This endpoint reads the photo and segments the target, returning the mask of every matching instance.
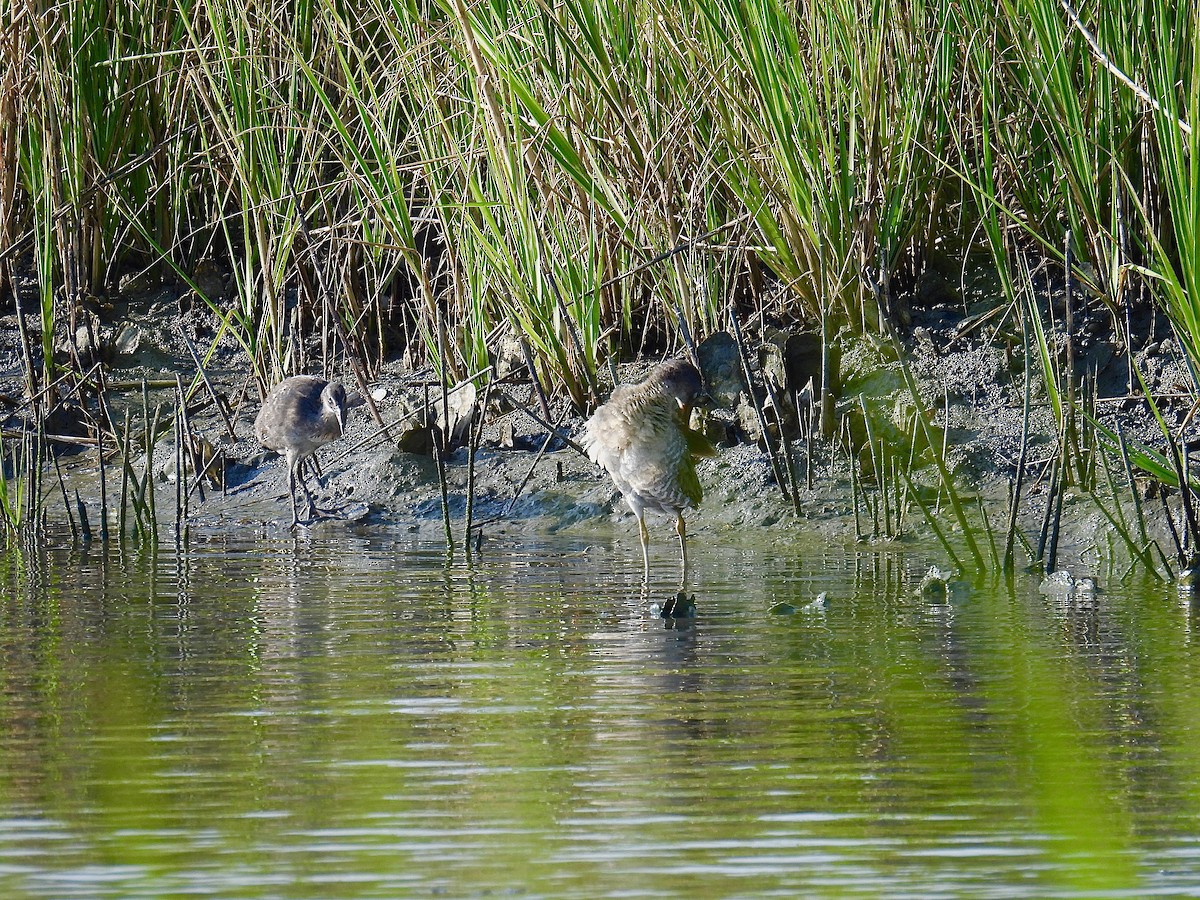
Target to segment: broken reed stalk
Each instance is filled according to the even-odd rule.
[[[1063,379],[1065,383],[1062,387],[1066,395],[1066,405],[1071,414],[1069,421],[1073,427],[1074,421],[1073,413],[1076,399],[1075,380],[1075,349],[1073,336],[1074,326],[1072,269],[1074,264],[1074,257],[1070,231],[1068,228],[1064,235],[1064,323],[1065,329],[1064,340],[1065,370]],[[1074,440],[1073,428],[1069,428],[1068,432]]]
[[[475,479],[475,458],[480,443],[493,382],[489,380],[485,386],[482,401],[476,408],[477,420],[472,422],[469,433],[467,494],[465,518],[463,533],[465,552],[469,562],[471,555],[471,530],[473,526]],[[482,536],[482,529],[480,529],[480,539]]]
[[[26,372],[27,388],[34,414],[39,415],[39,405],[40,392],[37,385],[37,376],[33,361],[32,346],[25,321],[20,298],[20,291],[15,280],[10,283],[17,326],[22,353],[22,358]]]
[[[11,485],[3,468],[4,454],[0,452],[0,506],[6,537],[20,538],[20,524],[24,513],[23,509],[24,497],[22,491],[22,480],[21,473],[24,436],[19,433],[15,442],[11,447],[11,464],[13,479]]]
[[[1056,570],[1058,542],[1059,538],[1063,500],[1065,493],[1065,481],[1068,471],[1068,463],[1065,458],[1058,466],[1059,481],[1054,500],[1054,512],[1052,520],[1046,559],[1046,571],[1052,573]],[[1064,454],[1066,453],[1064,444]]]
[[[860,485],[855,462],[851,455],[850,466],[850,471],[855,524],[855,529],[856,539],[860,540],[864,537],[861,525],[859,508],[860,500]]]
[[[154,466],[158,432],[162,419],[163,408],[162,404],[157,404],[155,408],[146,459],[146,471],[143,477],[145,481],[149,482],[148,501],[148,509],[150,521],[152,541],[157,542],[157,517]]]
[[[90,544],[92,538],[92,534],[85,506],[80,498],[77,489],[74,493],[74,500],[79,517],[83,544]]]
[[[72,542],[78,542],[79,538],[79,532],[69,500],[62,471],[56,454],[52,452],[50,455],[54,466],[61,495],[72,536]]]
[[[37,454],[35,433],[27,429],[23,434],[22,447],[22,458],[19,478],[23,479],[24,487],[24,502],[25,510],[22,517],[20,530],[23,536],[28,534],[30,530],[36,528],[37,502],[35,461]]]
[[[1054,513],[1054,498],[1058,483],[1058,456],[1056,455],[1050,462],[1050,478],[1046,483],[1046,507],[1042,514],[1042,527],[1038,531],[1038,545],[1037,552],[1033,555],[1034,562],[1041,564],[1045,561],[1046,547],[1046,541],[1050,533],[1050,518]]]
[[[1005,552],[1002,566],[1005,573],[1012,573],[1015,567],[1014,546],[1018,524],[1018,518],[1028,452],[1031,400],[1031,373],[1030,368],[1032,364],[1029,337],[1024,326],[1024,308],[1021,306],[1022,325],[1024,349],[1024,389],[1021,443],[1012,494],[1005,546]]]
[[[982,495],[978,493],[976,495],[977,504],[981,518],[987,533],[989,549],[994,570],[999,571],[1001,562],[1000,561],[994,530],[990,527],[990,522]]]
[[[453,559],[454,543],[449,505],[448,478],[446,463],[446,449],[448,445],[449,420],[448,395],[445,380],[445,368],[443,360],[442,375],[443,416],[445,427],[439,425],[435,418],[431,426],[433,433],[433,447],[438,472],[441,506],[447,555],[449,559]],[[439,310],[439,342],[445,333],[440,324],[441,315]],[[428,409],[428,386],[425,386],[425,405]]]
[[[142,536],[148,536],[153,543],[157,543],[157,522],[153,467],[156,444],[156,434],[161,420],[162,404],[157,404],[152,421],[148,413],[149,406],[148,392],[143,390],[143,404],[144,420],[147,424],[147,430],[144,438],[146,455],[138,492],[137,501],[146,515],[145,531]]]
[[[784,498],[790,501],[787,482],[775,449],[771,440],[764,412],[754,390],[750,364],[742,334],[735,312],[731,306],[729,312],[729,318],[731,329],[738,351],[740,364],[747,391],[749,397],[762,433],[762,437],[774,476]]]
[[[1186,560],[1183,548],[1174,519],[1174,515],[1167,500],[1166,494],[1165,490],[1160,489],[1159,494],[1169,532],[1176,550],[1176,561],[1182,564],[1186,565]]]
[[[1187,475],[1190,471],[1190,457],[1188,445],[1183,442],[1181,456],[1182,463],[1180,471],[1183,477],[1180,482],[1181,502],[1185,496],[1190,496],[1191,490],[1190,485],[1186,481]],[[1193,545],[1192,530],[1189,526],[1183,534],[1183,548],[1186,555],[1193,556]]]
[[[1149,544],[1145,519],[1139,489],[1134,475],[1122,426],[1118,418],[1116,428],[1121,456],[1127,480],[1132,497],[1139,531],[1139,540],[1142,546]]]
[[[883,469],[881,456],[882,448],[877,452],[877,444],[875,439],[871,416],[864,396],[860,393],[858,398],[863,415],[867,439],[867,444],[874,472],[877,489],[877,494],[884,491]],[[879,536],[878,496],[874,501],[873,532],[875,536]],[[867,495],[864,487],[864,497]]]
[[[33,459],[36,453],[33,431],[25,430],[22,435],[21,446],[21,457],[18,465],[14,465],[14,473],[20,481],[21,487],[20,491],[19,530],[22,537],[27,536],[33,522],[35,514],[35,499],[33,487]]]
[[[817,405],[820,437],[827,439],[833,436],[835,424],[835,403],[832,367],[830,353],[829,326],[830,317],[827,313],[820,316],[821,322],[821,339],[820,384],[817,388],[820,396],[814,398]]]
[[[1199,531],[1192,496],[1191,484],[1181,458],[1178,441],[1169,434],[1167,442],[1172,463],[1177,477],[1184,516],[1184,537],[1181,543],[1177,542],[1180,552],[1179,560],[1182,567],[1191,569],[1191,562],[1188,557],[1189,547],[1196,543],[1196,537]]]
[[[526,338],[520,337],[519,344],[525,363],[529,373],[533,391],[535,392],[542,410],[544,419],[548,422],[553,418],[547,395],[541,383]],[[614,369],[614,388],[616,384],[616,378]]]
[[[816,405],[810,401],[808,408],[808,420],[805,437],[806,446],[805,453],[805,471],[806,489],[811,492],[814,488],[813,454],[814,450],[814,430],[817,425],[815,418]],[[798,422],[802,420],[799,399],[799,392],[794,397]]]
[[[37,524],[40,529],[44,529],[46,522],[45,496],[43,490],[43,483],[46,458],[48,453],[52,454],[49,448],[49,443],[46,436],[44,423],[39,422],[38,429],[38,455],[36,469],[36,485],[38,517]]]
[[[861,539],[862,535],[859,520],[859,495],[860,491],[857,478],[856,460],[852,448],[852,438],[849,418],[844,416],[841,420],[839,441],[831,449],[831,471],[834,466],[833,454],[839,449],[844,450],[846,457],[846,464],[850,473],[856,523],[856,538]]]
[[[791,504],[795,514],[798,518],[801,513],[798,487],[795,469],[796,467],[791,444],[787,439],[785,433],[782,408],[779,394],[782,389],[776,384],[773,375],[764,372],[764,379],[770,399],[776,412],[779,435],[780,447],[786,471]]]
[[[186,394],[181,394],[180,412],[183,431],[185,473],[186,466],[190,463],[193,480],[190,488],[185,484],[183,499],[184,510],[183,515],[186,520],[189,512],[190,497],[193,490],[198,494],[201,504],[205,501],[203,481],[216,461],[216,455],[206,461],[201,443],[197,441],[193,431]],[[182,384],[177,374],[177,386]]]
[[[106,465],[104,455],[104,436],[102,431],[97,429],[97,448],[99,464],[100,494],[100,524],[99,529],[101,542],[107,543],[109,539]]]
[[[130,467],[129,463],[130,447],[129,431],[130,427],[130,411],[126,407],[124,414],[122,436],[122,463],[121,494],[119,514],[119,538],[123,543],[127,534],[127,505],[129,501],[129,481]]]
[[[178,540],[180,535],[186,478],[183,461],[183,437],[182,416],[183,396],[182,385],[177,373],[176,395],[177,401],[175,412],[173,429],[175,435],[174,460],[176,473],[175,484],[175,535]]]

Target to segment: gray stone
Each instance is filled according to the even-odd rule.
[[[736,342],[728,333],[723,331],[714,333],[699,345],[697,352],[705,386],[716,406],[734,409],[747,388],[743,375]]]

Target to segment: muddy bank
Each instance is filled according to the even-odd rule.
[[[893,528],[880,526],[879,479],[861,434],[866,408],[875,440],[912,463],[911,476],[931,507],[942,503],[938,518],[953,543],[956,528],[917,438],[916,408],[893,344],[883,339],[843,337],[838,341],[837,432],[834,441],[805,440],[813,391],[781,369],[784,416],[772,413],[770,392],[755,384],[771,435],[783,427],[789,441],[797,495],[794,503],[781,491],[743,384],[713,391],[726,404],[697,423],[722,447],[719,456],[698,465],[706,500],[689,518],[689,532],[701,538],[756,534],[763,540],[785,541],[797,530],[818,531],[838,540],[934,540],[924,514],[911,503]],[[446,459],[447,500],[455,539],[461,543],[470,494],[472,520],[481,534],[615,530],[636,545],[635,523],[606,476],[567,441],[548,437],[547,410],[564,438],[578,437],[584,420],[552,397],[544,410],[531,384],[517,378],[490,393],[472,468],[469,448],[459,445]],[[964,336],[962,311],[933,308],[914,318],[903,336],[905,360],[920,386],[921,400],[969,508],[984,507],[1002,544],[1025,425],[1025,359],[1013,346]],[[435,541],[444,537],[441,485],[427,430],[410,428],[431,389],[419,376],[392,367],[369,386],[388,431],[357,409],[343,438],[318,453],[324,477],[313,483],[318,506],[335,514],[306,527],[317,529],[362,528],[401,529]],[[231,352],[207,371],[214,388],[228,403],[233,436],[203,392],[198,392],[189,427],[217,461],[223,477],[197,481],[189,471],[188,528],[263,533],[287,529],[290,515],[283,459],[260,448],[250,434],[257,405]],[[1154,445],[1162,436],[1146,402],[1128,393],[1129,361],[1099,332],[1076,348],[1098,420],[1121,423],[1130,438]],[[136,424],[144,414],[140,382],[151,382],[150,409],[161,404],[170,423],[175,371],[195,372],[171,341],[144,335],[115,358],[109,374],[111,413],[119,422],[128,408]],[[1128,557],[1094,496],[1068,488],[1063,499],[1057,564],[1096,573],[1107,559]],[[1046,504],[1048,471],[1057,443],[1055,419],[1039,375],[1032,372],[1025,483],[1018,521],[1028,544],[1036,545]],[[59,457],[70,506],[77,492],[96,533],[101,507],[98,456],[86,440]],[[1186,368],[1172,340],[1152,340],[1136,360],[1153,391],[1170,396],[1189,383]],[[164,535],[177,519],[174,433],[164,428],[151,465],[157,518]],[[9,437],[31,423],[22,419],[14,321],[0,321]],[[1150,534],[1169,556],[1174,549],[1161,502],[1143,503]],[[110,455],[105,490],[110,530],[116,532],[120,498],[120,460]],[[55,475],[42,485],[50,523],[67,515]],[[756,381],[772,366],[771,347],[787,347],[777,334],[758,345]],[[674,544],[669,522],[651,520],[653,541],[660,550]],[[739,381],[717,357],[706,377]],[[1162,409],[1176,421],[1187,411],[1181,402],[1164,401]],[[620,381],[637,380],[645,364],[621,367]],[[147,471],[144,452],[132,457],[133,472]]]

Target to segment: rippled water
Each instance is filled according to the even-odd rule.
[[[960,586],[948,599],[918,595],[917,585],[936,553],[826,545],[813,539],[753,546],[698,540],[693,549],[696,618],[664,621],[649,608],[672,594],[670,545],[663,543],[650,595],[642,596],[637,540],[496,539],[473,565],[447,565],[440,549],[392,538],[319,533],[293,542],[194,538],[186,551],[52,550],[0,558],[0,896],[11,898],[312,897],[1012,897],[1200,895],[1200,676],[1193,610],[1168,588],[1142,581],[1073,600],[1044,596],[1030,577],[1003,588]]]

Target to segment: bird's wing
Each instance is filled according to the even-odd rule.
[[[678,485],[683,494],[691,501],[692,505],[699,505],[703,498],[703,491],[692,461],[689,457],[680,468],[677,474]]]
[[[714,457],[718,455],[718,449],[705,435],[692,429],[686,425],[682,425],[683,430],[686,440],[688,451],[695,457]]]
[[[679,427],[675,411],[667,403],[657,407],[646,408],[638,419],[634,439],[619,460],[619,470],[615,474],[647,498],[656,500],[669,507],[683,507],[700,501],[702,494],[696,475],[686,435]]]

